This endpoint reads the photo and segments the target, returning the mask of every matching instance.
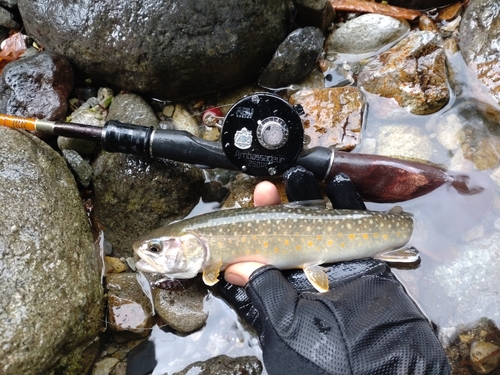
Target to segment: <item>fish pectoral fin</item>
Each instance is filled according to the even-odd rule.
[[[324,268],[318,265],[310,265],[312,266],[307,266],[303,268],[305,274],[307,278],[316,290],[322,293],[328,291],[329,287],[329,281]]]
[[[388,213],[386,214],[397,214],[399,215],[403,213],[403,208],[400,206],[395,206],[386,212]]]
[[[412,247],[408,247],[410,248],[405,248],[388,251],[377,255],[373,258],[392,263],[412,263],[416,262],[420,260],[420,255],[418,251]]]
[[[212,262],[205,267],[203,268],[202,275],[203,280],[206,285],[211,286],[215,284],[219,281],[218,277],[220,273],[220,268],[222,264],[222,260],[220,258]]]

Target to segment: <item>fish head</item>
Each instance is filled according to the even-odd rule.
[[[137,241],[133,245],[133,249],[141,259],[135,264],[139,271],[150,273],[162,273],[169,277],[179,279],[187,279],[195,277],[201,270],[204,263],[207,257],[207,250],[203,242],[195,235],[190,233],[177,236],[172,236],[146,237]]]

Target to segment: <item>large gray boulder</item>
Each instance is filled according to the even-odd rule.
[[[269,62],[277,47],[289,33],[289,1],[277,0],[256,2],[252,0],[213,0],[209,1],[189,0],[147,0],[136,2],[125,0],[103,0],[96,2],[84,0],[19,0],[18,4],[27,33],[32,35],[45,49],[61,53],[76,67],[92,77],[110,82],[124,89],[172,100],[203,95],[234,86],[252,78]]]
[[[102,325],[103,303],[103,294],[98,263],[87,218],[73,178],[61,156],[37,138],[24,132],[0,127],[0,206],[0,296],[0,374],[84,374],[92,362],[99,345],[97,338]]]

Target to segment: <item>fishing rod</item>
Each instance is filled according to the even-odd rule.
[[[186,131],[158,129],[108,120],[103,127],[72,123],[14,116],[0,114],[0,124],[7,127],[45,133],[97,142],[107,151],[163,158],[195,165],[204,168],[220,168],[239,171],[256,176],[272,176],[283,172],[292,166],[299,165],[312,172],[319,181],[328,182],[339,173],[348,174],[363,199],[374,202],[394,202],[403,201],[425,195],[445,183],[453,181],[453,177],[440,168],[422,163],[375,155],[349,153],[321,147],[303,150],[303,127],[301,117],[303,110],[300,106],[293,106],[275,94],[258,93],[242,98],[232,106],[223,120],[220,143],[196,137]]]

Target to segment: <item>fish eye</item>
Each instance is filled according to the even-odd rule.
[[[162,248],[162,246],[160,242],[156,241],[152,241],[148,243],[148,250],[154,253],[158,253],[161,252]]]

